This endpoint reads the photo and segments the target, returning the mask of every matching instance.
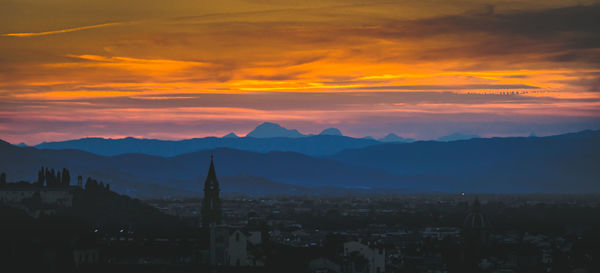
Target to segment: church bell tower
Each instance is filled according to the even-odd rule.
[[[212,224],[221,224],[221,204],[219,196],[219,183],[216,174],[213,161],[213,156],[211,153],[211,160],[209,170],[205,181],[204,190],[204,197],[202,205],[202,228],[208,228]]]

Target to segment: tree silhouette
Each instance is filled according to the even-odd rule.
[[[98,183],[98,181],[89,177],[88,177],[85,184],[85,188],[86,190],[95,191],[105,191],[103,190],[109,191],[110,189],[110,184],[104,184],[102,181]]]
[[[45,177],[45,173],[43,165],[40,170],[39,172],[38,170],[38,175],[37,186],[41,187],[44,186]]]
[[[46,186],[50,187],[54,187],[56,184],[56,175],[54,169],[49,169],[51,170],[46,169]]]
[[[59,187],[57,186],[61,186],[61,172],[59,171],[57,171],[57,176],[56,174],[55,182],[54,186]]]
[[[46,169],[45,167],[45,176],[44,174],[45,180],[45,184],[46,186],[50,186],[51,182],[50,172],[47,167]]]
[[[70,175],[69,171],[65,168],[63,168],[62,174],[62,178],[61,185],[65,187],[68,187],[70,184]]]
[[[85,188],[87,190],[93,190],[97,189],[98,185],[97,181],[89,177],[88,178],[86,181]]]
[[[0,186],[5,186],[6,184],[6,175],[4,172],[0,174]]]

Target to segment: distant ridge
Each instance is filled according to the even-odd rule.
[[[256,128],[246,135],[247,137],[262,138],[270,138],[283,137],[296,138],[303,137],[305,136],[295,129],[291,130],[283,127],[278,124],[269,122],[264,122],[256,127]]]
[[[0,147],[3,146],[8,147],[17,146],[19,145],[13,145],[1,139],[0,140]]]
[[[265,153],[273,151],[291,151],[316,156],[332,155],[346,149],[362,148],[371,145],[379,144],[376,140],[360,139],[343,136],[323,135],[315,135],[296,138],[282,137],[270,138],[236,137],[211,137],[190,139],[174,141],[170,140],[145,139],[127,138],[120,139],[86,138],[57,142],[44,142],[34,147],[41,149],[74,149],[107,156],[134,153],[163,156],[175,156],[200,150],[220,148],[228,148]]]
[[[239,136],[238,136],[233,132],[230,133],[222,137],[223,138],[239,138]]]
[[[465,140],[477,138],[480,138],[480,136],[472,134],[466,134],[457,132],[449,135],[443,136],[437,139],[439,141],[444,141],[444,142],[461,140]]]
[[[414,142],[414,139],[410,138],[404,138],[397,135],[393,133],[391,133],[382,138],[378,139],[378,141],[383,142],[402,142],[406,143],[410,142]]]
[[[51,150],[28,147],[22,148],[0,141],[0,171],[6,172],[11,180],[23,179],[30,181],[36,178],[31,176],[43,165],[50,168],[66,167],[74,173],[93,176],[110,184],[121,192],[135,196],[141,192],[167,195],[187,192],[194,194],[201,190],[198,184],[205,170],[198,171],[198,167],[208,163],[211,153],[216,154],[215,164],[222,178],[229,177],[241,187],[246,183],[256,183],[257,192],[270,192],[271,187],[286,191],[295,189],[300,191],[302,187],[320,187],[389,189],[425,192],[558,193],[599,193],[600,189],[600,131],[584,131],[580,132],[546,137],[477,138],[468,140],[444,142],[432,141],[419,141],[411,143],[382,143],[362,139],[372,144],[359,148],[350,148],[331,156],[319,157],[280,151],[261,153],[225,148],[199,150],[172,157],[163,157],[140,154],[127,154],[107,157],[76,150]],[[244,138],[227,140],[236,141],[242,140],[263,141],[268,145],[274,145],[273,140],[279,140],[290,148],[291,143],[328,143],[325,147],[347,140],[357,141],[351,138],[336,136],[314,136],[295,139],[284,138],[262,139]],[[134,139],[104,140],[110,147],[116,141],[133,141],[139,145],[158,141]],[[166,147],[175,147],[179,142],[157,142]],[[273,181],[296,185],[292,187],[270,183]],[[222,137],[206,139],[223,141]]]
[[[92,176],[111,184],[111,189],[134,196],[144,193],[170,195],[182,193],[198,194],[201,189],[198,185],[205,170],[198,170],[204,164],[208,165],[211,153],[215,154],[215,163],[219,173],[223,178],[223,186],[225,191],[226,177],[231,177],[233,189],[248,186],[244,191],[255,186],[258,192],[270,192],[271,187],[285,192],[301,191],[303,187],[326,187],[400,190],[418,192],[559,193],[600,193],[600,170],[597,166],[600,161],[600,131],[585,131],[547,137],[534,137],[481,138],[459,141],[442,142],[434,141],[419,141],[411,143],[382,143],[361,139],[357,140],[372,143],[361,148],[350,148],[331,156],[317,157],[291,152],[277,151],[262,153],[226,148],[204,149],[171,157],[164,157],[141,154],[126,154],[114,156],[102,156],[72,149],[58,150],[38,149],[31,147],[19,147],[0,141],[0,172],[6,172],[10,180],[35,180],[34,175],[41,165],[51,168],[66,167],[76,174]],[[315,148],[311,143],[328,143],[324,147],[355,139],[337,136],[313,136],[296,139],[282,138],[264,139],[242,138],[225,140],[232,141],[250,140],[263,141],[267,145],[273,145],[281,141],[288,147],[300,144]],[[109,147],[120,141],[131,141],[145,149],[144,144],[157,142],[166,147],[174,147],[181,142],[132,139],[108,140],[100,139]],[[207,138],[202,140],[224,140],[221,138]]]
[[[434,189],[442,191],[453,191],[457,189],[473,192],[561,192],[567,193],[600,192],[600,170],[597,166],[600,161],[600,131],[588,131],[543,137],[516,137],[476,138],[467,140],[443,142],[437,141],[421,141],[405,144],[381,144],[358,149],[348,149],[329,158],[357,166],[375,168],[387,171],[391,174],[404,177],[403,181],[413,181],[426,189]]]
[[[41,166],[51,168],[66,167],[74,174],[94,177],[99,181],[110,183],[112,190],[132,196],[200,195],[202,189],[200,185],[208,167],[211,155],[215,154],[215,165],[221,181],[221,187],[224,192],[254,194],[309,193],[305,187],[334,187],[340,189],[344,187],[368,188],[386,183],[392,185],[398,178],[383,171],[346,165],[330,159],[309,156],[291,152],[280,152],[260,153],[224,148],[198,151],[173,157],[163,157],[140,154],[126,154],[114,156],[101,156],[77,150],[42,150],[34,148],[22,148],[9,144],[0,146],[0,172],[6,172],[11,181],[23,180],[32,181],[36,180],[35,174]]]
[[[343,136],[343,135],[339,129],[335,128],[326,128],[328,129],[324,129],[319,135],[330,135],[339,136]]]

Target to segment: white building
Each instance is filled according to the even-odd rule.
[[[230,266],[247,266],[250,264],[248,258],[248,238],[241,230],[237,229],[231,233],[228,239],[227,254],[227,264]]]
[[[385,272],[386,259],[385,258],[385,249],[381,247],[371,247],[356,241],[352,241],[344,244],[344,256],[348,257],[354,252],[355,252],[364,257],[368,262],[368,273],[381,273]]]
[[[58,188],[40,187],[35,187],[6,187],[0,188],[0,203],[11,204],[19,203],[26,199],[30,199],[34,197],[35,194],[39,194],[40,200],[42,204],[46,204],[57,205],[63,207],[72,207],[73,192],[72,194],[73,187]]]
[[[342,271],[340,265],[339,265],[332,261],[326,258],[318,258],[310,261],[309,266],[309,272],[314,273],[341,273]]]
[[[210,227],[210,244],[209,257],[211,265],[224,266],[263,266],[264,264],[260,257],[255,257],[249,249],[253,246],[258,245],[262,243],[260,232],[247,232],[240,228],[224,225],[215,225]]]

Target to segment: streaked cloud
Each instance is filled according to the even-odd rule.
[[[66,33],[91,29],[101,28],[119,25],[125,24],[122,22],[114,22],[112,23],[106,23],[93,25],[85,26],[56,30],[40,32],[13,33],[0,34],[0,36],[17,37],[26,37],[39,36]]]

